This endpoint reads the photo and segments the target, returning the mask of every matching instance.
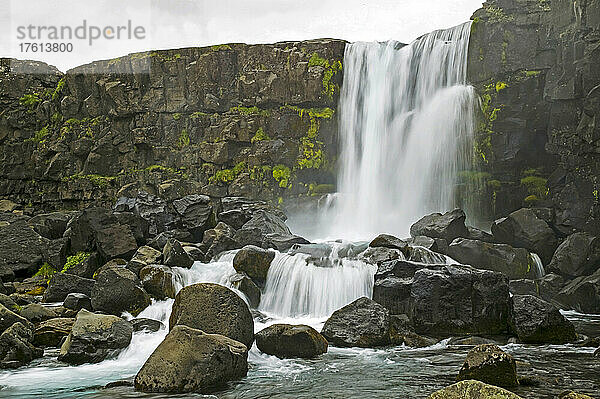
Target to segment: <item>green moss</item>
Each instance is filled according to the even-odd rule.
[[[262,128],[259,128],[251,139],[251,143],[259,142],[260,141],[271,140],[271,138],[266,134]]]
[[[174,113],[172,116],[174,120],[179,120],[181,117],[181,113]]]
[[[20,104],[25,107],[31,112],[32,112],[35,107],[41,102],[41,98],[35,93],[31,94],[26,94],[22,97],[19,100]]]
[[[485,8],[488,17],[488,21],[494,23],[505,23],[510,22],[514,20],[514,16],[510,15],[506,15],[503,9],[499,7],[487,6]]]
[[[190,138],[187,129],[183,129],[180,134],[178,141],[178,145],[181,149],[182,148],[189,146],[190,142]]]
[[[222,45],[216,45],[210,46],[210,49],[213,51],[217,51],[230,50],[232,49],[230,45],[224,44],[220,44]]]
[[[530,204],[535,203],[540,200],[539,199],[537,196],[532,194],[528,196],[524,199],[525,203]]]
[[[48,124],[41,129],[37,132],[35,133],[34,137],[23,140],[26,142],[34,142],[40,144],[44,142],[49,133]]]
[[[506,82],[498,81],[495,86],[496,90],[496,92],[501,92],[499,91],[503,90],[508,87],[508,84]]]
[[[258,115],[266,117],[269,117],[271,114],[269,110],[262,110],[255,106],[251,107],[235,106],[237,107],[233,107],[228,111],[232,112],[239,113],[239,114],[248,116],[249,115]]]
[[[45,278],[48,279],[54,275],[57,272],[53,266],[47,262],[46,261],[34,275],[34,277],[36,277],[40,276]]]
[[[502,183],[498,180],[488,180],[487,183],[488,186],[494,189],[498,189],[501,187]]]
[[[246,170],[246,164],[243,160],[237,164],[231,169],[225,169],[217,171],[214,175],[209,178],[209,183],[213,184],[222,183],[228,183],[232,182],[235,178],[245,170]]]
[[[62,91],[64,87],[65,83],[65,79],[64,77],[60,79],[56,87],[52,93],[52,100],[56,100],[58,98]]]
[[[91,174],[85,175],[81,173],[73,175],[63,178],[62,181],[86,180],[89,181],[95,185],[103,188],[108,186],[109,184],[117,179],[117,176],[103,176],[95,174]]]
[[[181,54],[177,53],[170,55],[169,56],[167,51],[160,52],[154,51],[149,54],[150,58],[151,57],[157,58],[164,62],[175,61],[181,58]]]
[[[51,122],[56,125],[59,125],[61,122],[62,124],[63,116],[58,111],[51,116]]]
[[[309,195],[321,195],[335,192],[335,186],[332,184],[310,184],[309,187]]]
[[[549,195],[549,190],[547,187],[547,179],[537,176],[528,176],[521,179],[521,185],[525,186],[530,196],[532,195],[537,197],[539,199],[544,199]]]
[[[540,75],[542,71],[536,70],[525,70],[523,72],[526,77],[533,77],[538,76]]]
[[[66,262],[63,267],[61,271],[61,273],[65,273],[66,272],[72,267],[88,259],[91,255],[91,253],[83,252],[79,252],[76,254],[68,257]]]
[[[191,120],[192,119],[196,119],[199,118],[203,116],[207,116],[208,115],[207,113],[199,112],[195,112],[190,115]]]
[[[323,86],[322,93],[326,95],[331,99],[335,93],[336,90],[339,90],[339,86],[333,83],[332,82],[332,78],[343,69],[342,64],[339,60],[331,62],[324,58],[320,57],[318,53],[313,53],[310,58],[308,63],[308,67],[320,66],[325,69],[323,76],[322,85]]]
[[[291,173],[290,168],[284,165],[276,165],[273,169],[272,173],[273,177],[278,183],[279,187],[284,188],[288,187],[291,176]]]
[[[538,0],[538,7],[543,11],[551,11],[551,0]]]

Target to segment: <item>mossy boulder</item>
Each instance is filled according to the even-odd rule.
[[[475,380],[464,380],[435,392],[428,397],[428,399],[522,399],[521,397],[507,390]]]
[[[457,377],[457,381],[466,380],[476,380],[493,385],[508,387],[518,385],[516,369],[516,363],[513,357],[500,349],[499,347],[493,344],[482,344],[470,350]]]

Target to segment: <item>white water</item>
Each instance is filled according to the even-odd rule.
[[[535,267],[535,277],[539,279],[545,276],[545,271],[542,260],[541,259],[536,253],[530,253],[530,254],[534,261]]]
[[[474,89],[466,84],[467,53],[471,22],[450,29],[437,31],[422,37],[406,47],[395,41],[380,43],[353,43],[346,46],[344,61],[344,80],[339,109],[341,152],[340,172],[338,178],[339,192],[321,224],[328,227],[327,237],[354,239],[365,239],[383,232],[407,237],[409,226],[425,214],[468,205],[464,194],[458,196],[457,187],[458,172],[471,168],[476,97]]]

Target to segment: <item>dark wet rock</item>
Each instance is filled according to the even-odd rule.
[[[229,278],[234,287],[243,293],[247,297],[249,304],[251,308],[257,308],[260,303],[261,293],[260,288],[256,285],[252,279],[242,272],[243,273],[237,273]]]
[[[16,323],[20,323],[26,326],[30,326],[32,324],[28,320],[5,307],[4,305],[0,304],[0,333],[4,331],[14,324]]]
[[[215,217],[209,196],[195,194],[193,195],[189,195],[177,200],[173,201],[173,207],[179,216],[183,227],[191,233],[193,242],[198,242],[202,240],[204,231],[215,226]]]
[[[166,244],[169,239],[174,239],[181,242],[186,242],[190,241],[192,237],[190,233],[184,230],[175,229],[160,233],[161,234],[156,235],[153,239],[149,241],[147,245],[153,248],[162,252]]]
[[[133,327],[133,331],[136,332],[144,331],[149,333],[156,332],[165,327],[163,323],[157,320],[145,318],[138,318],[130,321]]]
[[[233,238],[240,246],[249,245],[253,245],[265,248],[271,248],[275,247],[274,242],[268,237],[273,237],[280,242],[285,242],[285,236],[293,241],[294,239],[289,229],[285,224],[284,220],[277,215],[267,211],[259,210],[254,213],[251,219],[242,226],[235,234]]]
[[[489,335],[502,334],[506,332],[510,303],[508,284],[508,280],[503,274],[491,271],[475,269],[469,266],[457,265],[445,265],[438,268],[426,268],[416,271],[412,282],[409,301],[413,322],[417,333],[435,336],[447,336],[459,334],[482,334]]]
[[[19,312],[17,311],[21,308],[20,307],[10,296],[4,294],[0,294],[0,303],[8,309],[14,312]]]
[[[533,258],[527,250],[523,248],[514,248],[506,244],[493,244],[475,240],[471,240],[459,238],[453,241],[449,246],[449,256],[460,263],[470,265],[479,269],[491,270],[503,273],[511,279],[536,278],[536,273],[535,262]]]
[[[435,344],[439,341],[433,338],[421,336],[416,333],[409,317],[405,314],[398,315],[391,315],[390,320],[390,340],[392,345],[404,345],[408,347],[418,348],[430,346]]]
[[[84,294],[78,293],[70,293],[65,299],[63,303],[64,307],[78,312],[79,310],[84,309],[91,311],[92,309],[91,300],[90,296]]]
[[[497,342],[491,339],[483,337],[477,336],[465,336],[461,337],[453,337],[448,340],[448,345],[465,346],[473,346],[491,344],[497,344]]]
[[[525,248],[539,255],[545,265],[549,263],[558,245],[558,242],[554,232],[544,220],[538,218],[532,210],[524,208],[511,213],[508,217],[497,220],[493,223],[491,230],[495,240],[498,242],[507,244],[514,247]]]
[[[560,275],[552,274],[547,274],[543,277],[535,280],[527,279],[511,280],[509,283],[509,288],[512,295],[532,295],[537,296],[547,301],[553,302],[557,301],[557,296],[564,284],[564,280]]]
[[[81,277],[91,279],[97,271],[103,264],[99,255],[95,252],[89,254],[90,255],[80,262],[68,268],[68,273]]]
[[[556,300],[566,308],[575,310],[584,313],[600,313],[600,269],[592,275],[579,277],[567,283],[557,295]]]
[[[152,303],[149,296],[143,288],[141,283],[137,277],[130,271],[124,268],[112,268],[104,271],[99,274],[90,296],[93,309],[97,311],[102,311],[111,314],[120,315],[124,312],[129,312],[135,316]]]
[[[76,365],[86,363],[96,363],[105,359],[109,356],[114,355],[120,350],[127,347],[131,341],[133,330],[132,324],[116,316],[92,313],[82,309],[78,313],[71,331],[61,347],[61,350],[57,360]]]
[[[204,252],[204,261],[209,262],[213,259],[218,257],[218,255],[225,251],[241,248],[242,246],[234,237],[236,232],[229,226],[222,222],[219,222],[214,229],[205,230],[203,241],[199,246]]]
[[[233,262],[233,266],[236,271],[245,273],[259,286],[264,286],[271,263],[275,256],[275,252],[267,250],[254,246],[246,246],[238,251],[235,256]]]
[[[132,212],[114,212],[113,215],[116,219],[119,224],[124,226],[128,226],[137,244],[137,246],[141,246],[145,245],[149,237],[149,225],[147,221],[140,216]]]
[[[425,216],[411,226],[410,233],[412,237],[421,236],[425,236],[433,238],[439,238],[444,239],[450,242],[456,238],[461,237],[468,237],[469,233],[465,223],[466,216],[463,211],[459,209],[454,210],[443,214],[435,213]]]
[[[446,256],[440,253],[435,252],[426,248],[417,246],[408,246],[404,251],[405,255],[409,261],[418,262],[428,264],[446,264],[447,260]],[[446,246],[445,252],[447,252],[447,248]]]
[[[0,336],[0,368],[16,368],[27,364],[36,358],[43,357],[43,350],[35,347],[32,343],[33,339],[33,332],[30,326],[17,322],[2,332]]]
[[[413,282],[411,277],[398,277],[392,274],[376,276],[373,291],[373,300],[382,305],[389,310],[391,314],[397,315],[402,314],[412,314],[412,306],[411,291]]]
[[[474,380],[464,380],[435,392],[428,397],[428,399],[522,399],[521,397],[505,389]]]
[[[69,335],[75,321],[75,318],[69,318],[61,317],[59,318],[53,318],[40,323],[35,327],[33,342],[36,346],[49,347],[58,347],[61,341]]]
[[[184,251],[192,258],[194,262],[197,261],[203,262],[205,259],[205,253],[197,247],[195,246],[183,246]]]
[[[327,340],[312,327],[304,325],[274,324],[262,330],[256,334],[256,342],[258,349],[264,353],[282,358],[313,358],[327,352],[328,344]]]
[[[221,199],[222,211],[218,215],[218,220],[224,222],[237,230],[239,229],[252,218],[254,214],[260,211],[267,211],[277,216],[284,221],[286,220],[285,214],[279,210],[270,206],[266,202],[240,197],[226,197]]]
[[[62,265],[66,264],[69,247],[69,240],[65,238],[57,238],[59,239],[50,240],[45,250],[44,257],[44,261],[52,265]]]
[[[492,243],[496,243],[495,239],[492,234],[486,232],[480,229],[474,228],[476,227],[467,226],[468,231],[469,233],[467,238],[469,239],[482,241]]]
[[[97,277],[102,273],[107,270],[116,269],[125,269],[128,263],[128,262],[123,259],[121,259],[117,258],[109,261],[104,264],[95,271],[93,276],[94,280],[97,280]]]
[[[388,234],[381,234],[370,242],[369,247],[382,247],[396,249],[401,249],[405,248],[408,244],[404,241],[398,238]]]
[[[47,285],[47,277],[41,276],[35,276],[30,278],[25,279],[21,282],[14,282],[13,285],[17,294],[39,295],[43,294]]]
[[[573,324],[564,317],[555,306],[543,300],[533,296],[527,295],[514,295],[512,298],[512,308],[510,321],[509,321],[511,329],[518,337],[520,342],[527,343],[539,343],[563,344],[576,341],[577,338]]]
[[[15,292],[15,293],[10,294],[9,297],[19,306],[25,306],[29,304],[36,303],[40,302],[36,296],[34,296],[26,294],[20,294]]]
[[[167,226],[173,223],[176,217],[169,209],[166,201],[156,196],[140,190],[131,197],[120,197],[113,208],[117,212],[131,212],[145,220],[148,226],[148,231],[149,235],[154,236],[167,230]],[[161,248],[156,248],[160,250]]]
[[[3,281],[14,281],[15,275],[24,277],[34,274],[43,262],[49,242],[49,240],[41,236],[30,227],[23,219],[9,224],[0,224],[0,263],[1,277]]]
[[[52,240],[62,238],[68,223],[75,213],[71,212],[54,212],[50,213],[36,215],[27,222],[37,233],[44,237]]]
[[[356,300],[350,304],[336,310],[326,322],[321,333],[331,345],[345,347],[372,347],[385,346],[390,344],[390,318],[389,311],[379,304],[374,301],[364,297]]]
[[[142,367],[136,376],[134,384],[136,390],[144,392],[154,392],[177,393],[193,392],[206,393],[223,386],[229,381],[239,379],[246,376],[248,368],[247,361],[248,348],[241,343],[219,334],[209,334],[197,329],[177,324],[169,333],[165,339],[157,348]]]
[[[369,264],[378,265],[382,263],[387,261],[391,261],[397,259],[405,259],[404,255],[401,250],[392,248],[380,247],[369,247],[363,252],[359,255],[359,259]]]
[[[28,320],[32,323],[36,324],[43,321],[56,317],[56,313],[52,310],[47,307],[34,303],[22,307],[19,313],[20,315]]]
[[[432,238],[424,236],[416,236],[411,239],[410,242],[413,246],[419,246],[441,254],[448,254],[448,241],[444,239],[440,238]]]
[[[276,249],[281,252],[286,252],[291,248],[296,245],[309,244],[310,242],[304,238],[296,235],[269,234],[265,236],[265,241],[263,242],[268,242],[270,244],[268,246]]]
[[[51,303],[52,302],[63,302],[69,293],[81,293],[90,296],[93,288],[95,284],[95,280],[81,277],[68,273],[55,273],[49,281],[48,287],[44,293],[43,302]]]
[[[117,258],[130,259],[137,249],[137,243],[128,225],[115,224],[104,228],[98,231],[96,235],[96,243],[99,254],[105,259],[108,260]]]
[[[162,265],[149,265],[141,269],[139,276],[144,288],[148,294],[157,299],[175,298],[176,292],[176,288],[174,282],[174,274],[169,267]]]
[[[547,272],[552,272],[568,278],[573,278],[592,274],[600,268],[600,239],[585,233],[574,233],[566,238],[557,248],[551,261],[546,268]]]
[[[119,381],[114,381],[107,384],[102,388],[105,389],[109,389],[121,387],[133,387],[134,385],[132,381],[128,380],[117,380]]]
[[[236,340],[250,348],[254,339],[254,323],[249,309],[245,302],[233,291],[221,285],[209,283],[202,283],[184,287],[176,296],[168,326],[172,329],[176,325],[186,325],[193,328],[197,328],[207,333],[213,334],[220,334]]]
[[[151,264],[160,264],[162,257],[162,253],[159,251],[149,246],[143,246],[138,248],[133,256],[127,265],[127,268],[133,272],[134,274],[139,275],[140,270],[144,267]]]
[[[184,250],[179,241],[172,239],[168,239],[166,244],[163,250],[163,256],[164,264],[168,266],[187,268],[189,268],[193,265],[194,261]]]
[[[457,377],[457,381],[468,380],[477,380],[489,384],[504,387],[514,386],[518,385],[516,369],[516,363],[513,357],[500,349],[497,345],[491,344],[486,344],[477,346],[469,351]]]

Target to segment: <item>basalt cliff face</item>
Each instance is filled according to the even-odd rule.
[[[335,190],[338,143],[337,107],[343,78],[342,67],[345,42],[336,39],[257,45],[235,44],[140,53],[75,68],[64,75],[46,64],[12,60],[12,67],[25,63],[45,74],[20,74],[10,69],[11,60],[2,60],[0,72],[0,196],[42,212],[53,209],[77,209],[92,205],[111,205],[122,190],[135,187],[171,199],[198,192],[212,197],[241,196],[285,203],[288,198],[307,197]],[[476,166],[464,175],[480,184],[480,206],[488,220],[525,206],[550,209],[548,216],[563,235],[575,229],[600,233],[600,0],[497,0],[488,2],[474,14],[469,52],[469,82],[474,84],[482,101],[474,147]]]
[[[280,201],[285,197],[311,194],[333,189],[336,158],[336,112],[342,76],[341,69],[345,43],[336,39],[261,45],[236,44],[141,53],[78,67],[63,74],[46,64],[4,59],[0,71],[0,196],[39,210],[76,209],[92,205],[111,205],[121,188],[136,186],[152,193],[174,198],[195,192],[217,197],[236,195]],[[19,74],[23,66],[36,69],[41,74]]]
[[[478,135],[475,146],[480,172],[473,174],[473,178],[479,180],[484,188],[484,203],[489,213],[500,216],[523,206],[555,208],[554,224],[565,233],[575,228],[600,233],[600,0],[497,0],[488,2],[474,14],[469,54],[469,80],[476,86],[481,98],[482,114],[478,124]]]

